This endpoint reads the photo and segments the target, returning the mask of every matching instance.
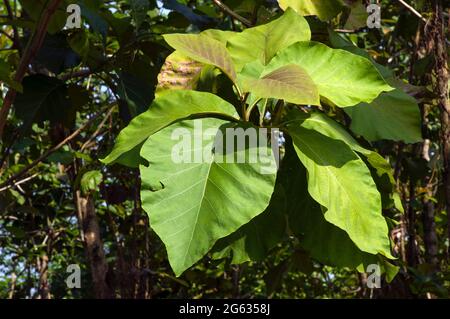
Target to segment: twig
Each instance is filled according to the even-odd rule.
[[[100,115],[104,113],[104,109],[96,114],[79,128],[66,138],[58,144],[47,151],[38,158],[28,165],[21,171],[16,174],[0,185],[0,189],[7,187],[14,184],[17,180],[21,178],[33,168],[50,155],[59,149],[79,135],[82,131],[92,124]],[[112,109],[116,106],[116,102],[112,106],[110,105],[107,107]]]
[[[362,32],[363,30],[363,28],[359,29],[334,29],[335,32],[342,33],[355,33]]]
[[[51,18],[63,0],[52,0],[43,13],[35,32],[30,39],[28,44],[22,57],[14,78],[15,81],[21,83],[29,65],[40,49],[46,36],[48,26]],[[3,132],[10,109],[15,99],[17,93],[14,88],[10,88],[3,102],[3,106],[0,110],[0,141],[2,140]]]
[[[253,26],[253,23],[247,19],[241,16],[232,10],[227,6],[220,1],[218,0],[213,0],[214,4],[218,7],[224,12],[232,17],[237,20],[244,24],[245,26],[249,27]]]
[[[89,69],[83,69],[75,72],[66,73],[59,76],[58,77],[61,81],[65,82],[65,81],[76,78],[84,78],[91,75],[96,73]]]
[[[425,23],[428,21],[415,9],[403,0],[398,0],[402,5],[415,15]]]
[[[111,115],[114,109],[115,108],[111,108],[107,113],[103,120],[101,122],[96,130],[90,137],[82,146],[80,150],[81,151],[83,151],[96,136],[100,133],[102,128]]]
[[[0,192],[2,192],[14,187],[18,186],[24,183],[33,179],[39,175],[38,173],[33,174],[33,175],[23,179],[10,185],[6,186],[2,188],[0,188]]]

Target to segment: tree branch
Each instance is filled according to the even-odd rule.
[[[40,49],[44,41],[51,18],[63,0],[52,0],[43,13],[35,31],[28,44],[22,57],[14,78],[15,81],[21,83],[24,77],[29,65],[32,61]],[[2,139],[4,129],[10,109],[15,99],[17,92],[12,88],[10,88],[3,102],[3,106],[0,110],[0,142]]]
[[[33,174],[33,175],[16,182],[13,183],[9,185],[2,188],[0,188],[0,192],[2,192],[6,190],[20,185],[24,183],[33,179],[39,175],[38,173]]]
[[[418,11],[403,0],[398,0],[405,8],[415,15],[425,23],[428,21],[418,12]]]
[[[245,26],[249,27],[253,26],[253,23],[247,19],[241,16],[232,10],[227,6],[220,1],[218,0],[213,0],[214,4],[222,11],[244,24]]]

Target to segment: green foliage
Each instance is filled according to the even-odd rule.
[[[189,164],[174,163],[173,151],[178,145],[171,140],[171,133],[182,127],[197,138],[193,122],[177,122],[188,117],[210,116],[228,103],[211,94],[191,91],[177,90],[160,94],[147,112],[133,120],[122,132],[113,151],[104,161],[108,164],[146,139],[140,155],[149,162],[148,166],[141,166],[143,189],[142,193],[143,207],[149,214],[151,226],[164,242],[174,271],[179,275],[206,254],[218,240],[236,232],[231,238],[218,243],[220,253],[215,253],[216,258],[232,250],[234,262],[247,261],[251,255],[260,255],[274,245],[270,241],[261,248],[251,244],[255,229],[264,224],[266,219],[275,215],[268,212],[261,214],[268,205],[273,189],[267,182],[267,177],[258,173],[258,164],[217,164],[212,155],[204,162],[189,155],[200,148],[206,155],[215,152],[212,142],[206,146],[191,141],[181,151]],[[247,122],[252,111],[252,105],[247,105],[243,94],[250,93],[256,102],[261,98],[278,100],[303,105],[320,105],[319,94],[333,105],[348,107],[363,102],[372,102],[381,92],[392,90],[369,60],[345,51],[335,50],[316,42],[298,42],[293,44],[279,33],[283,24],[290,23],[292,32],[300,36],[299,41],[309,37],[310,31],[306,32],[304,19],[288,9],[283,16],[274,22],[233,35],[227,35],[219,41],[204,34],[195,35],[173,34],[165,35],[164,39],[181,54],[195,61],[219,68],[235,83],[238,77],[236,92],[242,105],[241,121]],[[348,256],[359,256],[351,251],[362,250],[358,255],[371,254],[392,258],[387,224],[382,214],[381,196],[367,166],[358,153],[373,154],[360,146],[345,130],[323,113],[292,111],[282,115],[284,124],[273,121],[272,125],[281,125],[282,130],[291,136],[298,156],[308,172],[308,191],[312,198],[325,209],[324,222],[318,217],[323,214],[320,209],[309,214],[318,214],[317,223],[334,225],[346,232],[356,247],[349,244]],[[206,119],[198,122],[216,130],[227,123],[223,121]],[[258,50],[244,51],[236,49],[244,41],[255,44]],[[176,73],[179,66],[174,65],[172,54],[163,69],[163,77],[172,67]],[[285,201],[288,207],[294,198],[288,196]],[[222,110],[222,118],[233,114]],[[354,265],[359,265],[362,259],[355,257]],[[277,223],[283,223],[283,217],[279,214]],[[301,227],[293,233],[298,233],[306,228]],[[260,214],[262,218],[249,221]],[[325,236],[334,233],[320,232]],[[235,129],[244,124],[234,124]],[[280,199],[274,195],[272,202]],[[250,222],[254,227],[244,225]]]
[[[432,40],[423,22],[397,2],[382,0],[382,29],[367,29],[366,1],[260,1],[223,1],[235,14],[220,9],[215,2],[169,0],[63,1],[52,17],[41,48],[34,52],[20,84],[13,79],[49,1],[18,1],[11,14],[0,4],[0,102],[10,88],[17,91],[0,144],[0,298],[98,298],[97,283],[102,282],[120,298],[261,298],[448,297],[448,239],[444,197],[443,126],[435,92],[437,74]],[[370,264],[378,264],[383,275],[382,289],[368,290],[363,276]],[[69,2],[81,5],[82,29],[64,29]],[[64,284],[69,264],[81,265],[83,288],[71,290]],[[425,1],[408,1],[428,20],[432,19],[431,6]],[[228,150],[219,138],[234,138],[237,131],[247,138]],[[251,144],[253,131],[263,144]],[[221,150],[231,157],[221,162]],[[105,257],[93,256],[91,252],[104,252]],[[93,269],[100,266],[103,278]],[[248,155],[260,154],[255,162]],[[89,249],[92,239],[101,239]]]
[[[81,189],[83,193],[87,194],[92,191],[96,191],[98,188],[103,179],[102,173],[101,172],[97,170],[93,170],[85,173],[82,176],[80,182]]]
[[[23,121],[22,129],[26,132],[30,129],[33,123],[41,123],[46,120],[50,121],[52,125],[56,125],[60,123],[67,127],[72,127],[74,123],[78,105],[72,102],[68,97],[68,90],[64,82],[57,79],[40,75],[34,75],[28,77],[23,80],[23,93],[18,95],[15,104],[17,117]],[[60,112],[61,108],[65,112]]]

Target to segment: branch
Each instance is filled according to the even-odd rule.
[[[79,135],[82,131],[92,124],[100,115],[104,114],[105,110],[104,109],[96,114],[79,128],[66,138],[58,144],[47,151],[38,158],[28,165],[21,171],[14,175],[5,182],[0,185],[0,191],[2,191],[10,188],[10,186],[14,186],[14,183],[21,178],[32,169],[49,156]],[[108,113],[109,115],[111,111],[116,105],[116,102],[112,106],[110,105],[105,109],[109,108]]]
[[[17,182],[15,182],[7,186],[0,188],[0,192],[2,192],[9,189],[20,185],[28,181],[33,179],[39,175],[38,173],[33,174],[33,175],[23,179]]]
[[[112,113],[114,109],[115,108],[111,108],[107,113],[103,120],[101,122],[98,126],[96,130],[90,137],[82,146],[80,150],[81,152],[84,151],[89,144],[90,143],[98,136],[106,122],[108,120]]]
[[[70,80],[76,78],[84,78],[94,74],[95,72],[90,69],[84,69],[74,72],[66,73],[59,76],[58,77],[61,81],[65,82],[68,80]]]
[[[52,0],[43,13],[35,31],[28,44],[22,57],[14,78],[15,81],[21,83],[24,77],[29,65],[32,61],[40,49],[45,38],[50,20],[62,1],[63,0]],[[11,107],[15,99],[17,92],[12,88],[10,88],[3,102],[3,106],[0,110],[0,141],[1,141],[8,114]]]
[[[398,0],[403,6],[415,15],[425,23],[428,21],[415,9],[403,0]]]
[[[239,21],[245,25],[245,26],[249,27],[253,26],[253,23],[247,19],[241,16],[232,10],[227,6],[220,1],[218,0],[213,0],[214,4],[221,10],[235,19]]]

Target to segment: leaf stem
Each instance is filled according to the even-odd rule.
[[[280,99],[277,103],[274,110],[274,115],[272,123],[272,125],[276,125],[280,122],[282,114],[284,107],[284,101]]]
[[[263,107],[260,111],[260,117],[259,122],[261,123],[259,123],[261,127],[263,127],[265,115],[267,107],[268,99],[266,98],[265,97]]]
[[[257,104],[261,99],[257,99],[253,104],[248,107],[245,113],[244,117],[245,121],[249,121],[250,120],[250,116],[252,111]]]

